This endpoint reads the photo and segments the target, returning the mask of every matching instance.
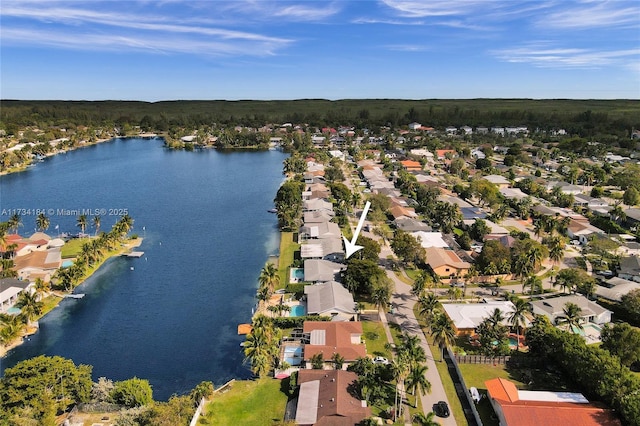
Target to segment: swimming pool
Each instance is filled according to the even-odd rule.
[[[285,347],[283,360],[291,366],[296,366],[301,365],[302,361],[302,357],[303,347]]]
[[[74,262],[70,260],[66,260],[62,262],[61,267],[63,268],[67,268],[72,266]]]
[[[295,283],[302,281],[304,281],[304,268],[291,268],[290,271],[290,282]]]
[[[290,313],[290,317],[297,317],[304,316],[306,313],[306,309],[304,305],[295,305],[291,307]]]

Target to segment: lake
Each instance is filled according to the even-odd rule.
[[[237,324],[250,321],[260,270],[270,255],[278,252],[279,242],[276,216],[267,212],[283,179],[282,164],[287,155],[278,151],[244,152],[223,152],[208,150],[191,152],[166,150],[159,139],[118,139],[52,157],[23,172],[0,177],[0,210],[21,209],[46,210],[50,219],[49,235],[55,236],[60,232],[77,233],[75,209],[102,213],[102,230],[109,230],[125,209],[135,222],[133,232],[145,238],[140,249],[145,255],[136,259],[119,257],[110,259],[75,292],[87,294],[83,299],[67,299],[40,321],[40,331],[0,360],[0,371],[39,354],[64,356],[78,363],[93,365],[93,378],[106,377],[115,381],[135,377],[148,379],[154,388],[154,399],[165,400],[173,394],[186,393],[202,380],[212,380],[217,387],[232,378],[246,378],[251,375],[243,360],[240,344],[245,338],[236,334]],[[24,214],[21,235],[30,235],[35,229],[35,214]],[[9,220],[5,214],[0,221]]]

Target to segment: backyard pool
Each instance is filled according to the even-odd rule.
[[[290,317],[297,317],[304,316],[306,313],[306,309],[304,305],[293,305],[295,306],[291,306],[290,315]]]
[[[294,283],[298,283],[299,282],[304,281],[304,268],[291,268],[290,273],[290,282]]]
[[[70,260],[66,260],[62,262],[61,267],[63,268],[67,268],[72,266],[74,262]]]

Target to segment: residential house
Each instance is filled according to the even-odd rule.
[[[509,235],[486,235],[484,239],[485,242],[491,240],[498,240],[500,243],[502,245],[509,248],[512,248],[517,240],[513,237]]]
[[[308,338],[303,350],[303,358],[308,369],[312,367],[310,362],[311,358],[317,354],[321,354],[326,363],[326,366],[330,367],[333,355],[337,353],[341,355],[345,361],[343,368],[354,362],[359,358],[366,357],[366,348],[361,339],[363,332],[362,323],[357,321],[346,321],[342,322],[326,321],[305,321],[303,325],[303,332]]]
[[[339,225],[333,222],[322,222],[318,223],[312,223],[303,225],[299,230],[299,243],[308,240],[314,240],[330,238],[340,238],[342,234]]]
[[[470,263],[462,261],[455,251],[436,247],[435,247],[425,249],[426,253],[426,262],[431,268],[437,276],[443,277],[460,276],[466,275],[471,265]]]
[[[500,188],[499,191],[505,198],[510,199],[521,200],[525,198],[529,197],[529,195],[523,192],[518,188],[510,188],[506,187],[508,188]]]
[[[503,188],[507,188],[511,186],[511,184],[509,180],[504,177],[500,175],[486,175],[488,176],[484,176],[481,178],[495,185],[500,189]]]
[[[457,151],[452,149],[438,149],[440,150],[436,150],[436,158],[439,160],[443,160],[446,158],[447,154],[450,154],[453,159],[457,156]]]
[[[35,281],[38,277],[46,281],[50,281],[53,275],[62,265],[61,249],[58,247],[40,251],[42,250],[33,251],[25,255],[14,257],[15,270],[18,272],[18,278],[22,280]]]
[[[434,158],[434,154],[428,150],[426,149],[420,148],[422,149],[412,149],[410,150],[410,154],[417,156],[426,158],[427,160],[432,162]]]
[[[356,304],[352,294],[341,284],[335,281],[331,281],[320,284],[305,286],[304,290],[307,300],[307,313],[314,315],[330,316],[333,321],[353,321],[357,319]]]
[[[413,123],[409,123],[408,128],[411,130],[419,130],[422,126],[422,124],[415,122],[411,122]]]
[[[444,248],[450,248],[446,241],[444,241],[443,236],[441,232],[415,231],[410,234],[418,240],[423,248],[429,248],[433,247]]]
[[[355,373],[341,370],[299,370],[297,378],[299,389],[297,400],[295,416],[295,424],[302,426],[351,426],[359,424],[372,415],[371,408],[367,406],[366,401],[355,398],[351,390],[355,385],[358,378]]]
[[[334,215],[332,203],[325,200],[316,198],[317,199],[312,199],[303,201],[303,211],[306,212],[325,211],[331,213],[331,218]]]
[[[307,242],[301,245],[301,259],[321,259],[336,262],[340,262],[344,260],[344,252],[342,240],[341,238],[327,238],[320,240],[316,240]]]
[[[509,326],[508,318],[509,314],[515,310],[513,303],[509,301],[495,301],[491,300],[484,303],[443,303],[442,305],[445,312],[453,323],[457,335],[470,335],[475,334],[475,329],[481,324],[483,320],[491,316],[495,309],[499,309],[502,313],[504,318],[502,325]]]
[[[389,213],[394,217],[394,220],[399,218],[402,217],[407,217],[414,218],[418,216],[413,208],[400,206],[401,205],[395,205],[389,209]]]
[[[423,222],[413,218],[403,216],[396,219],[393,222],[396,228],[402,230],[406,232],[414,232],[421,231],[428,232],[432,231],[432,227]]]
[[[11,308],[12,308],[17,301],[20,294],[21,293],[29,288],[31,283],[25,280],[20,280],[13,278],[2,278],[0,281],[0,313],[6,313]]]
[[[418,172],[423,170],[423,167],[421,163],[417,161],[409,160],[402,160],[400,162],[405,170],[410,172],[417,171],[419,171]]]
[[[316,211],[307,211],[303,213],[303,221],[305,225],[309,225],[319,223],[328,222],[334,218],[335,214],[333,211],[323,210]]]
[[[599,297],[616,302],[621,302],[623,296],[634,290],[640,289],[640,283],[619,277],[613,277],[606,281],[606,285],[597,285],[595,294]]]
[[[600,198],[596,198],[586,195],[580,193],[574,195],[574,206],[577,206],[591,210],[598,209],[606,209],[612,207],[606,201]]]
[[[488,398],[501,426],[530,426],[551,425],[574,426],[621,426],[621,422],[616,417],[611,410],[600,407],[590,403],[582,394],[566,392],[536,391],[528,391],[518,390],[513,382],[502,378],[495,378],[485,382]]]
[[[617,276],[624,279],[637,282],[640,282],[640,257],[636,256],[628,256],[620,259],[619,266],[617,272]]]
[[[304,281],[313,283],[333,281],[336,280],[340,280],[341,274],[346,268],[346,264],[337,263],[325,260],[317,259],[308,259],[304,261]]]
[[[471,156],[477,159],[484,159],[486,158],[486,154],[481,150],[477,148],[474,148],[471,152]]]
[[[557,324],[558,318],[562,316],[567,303],[573,303],[581,308],[581,315],[585,323],[589,322],[599,324],[605,324],[611,322],[611,316],[612,312],[591,301],[584,296],[575,294],[549,298],[530,302],[533,314],[542,315],[546,316],[553,324]]]
[[[585,245],[592,238],[598,236],[606,236],[606,233],[602,230],[596,227],[585,221],[580,221],[571,219],[568,226],[567,231],[568,236],[572,239],[577,239],[581,244]]]

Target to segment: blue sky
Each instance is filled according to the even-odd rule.
[[[190,1],[172,0],[107,1],[3,0],[0,9],[0,96],[4,99],[140,100],[199,99],[401,98],[410,99],[441,98],[640,98],[640,1],[545,1],[442,0],[322,1]]]

